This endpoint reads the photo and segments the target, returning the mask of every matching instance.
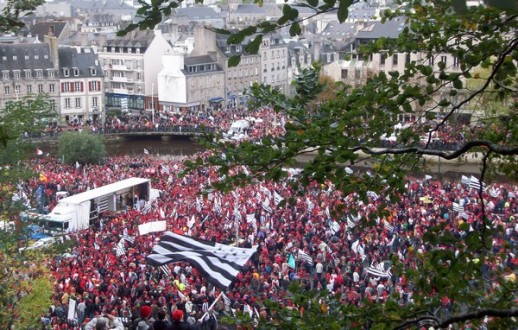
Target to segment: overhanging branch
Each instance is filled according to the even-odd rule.
[[[484,140],[473,140],[464,144],[458,149],[454,151],[445,151],[429,149],[418,147],[394,148],[373,148],[364,146],[360,146],[353,148],[353,151],[361,151],[367,154],[374,155],[382,155],[387,154],[398,155],[409,154],[424,155],[437,156],[444,159],[449,160],[455,159],[470,151],[472,149],[479,147],[484,147],[487,151],[491,151],[493,153],[505,156],[518,155],[518,146],[513,147],[503,146]]]

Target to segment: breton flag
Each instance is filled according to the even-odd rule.
[[[144,149],[144,153],[145,155],[149,155],[149,151],[145,148]]]
[[[284,200],[284,198],[279,194],[275,191],[274,192],[274,202],[276,206]]]
[[[481,190],[485,191],[485,184],[480,182],[481,181],[477,178],[473,176],[471,176],[469,180],[470,180],[469,187],[477,190],[483,189]]]
[[[225,305],[228,307],[230,307],[232,302],[231,301],[226,295],[225,293],[221,293],[221,296],[223,300]]]
[[[121,257],[121,256],[125,255],[126,252],[124,243],[124,239],[122,237],[121,239],[117,245],[115,251],[116,249],[116,253],[117,257]]]
[[[185,261],[190,263],[198,269],[208,281],[221,288],[227,288],[231,285],[250,258],[254,255],[257,249],[256,247],[248,248],[240,248],[213,242],[180,235],[172,232],[166,232],[162,237],[159,243],[153,248],[152,253],[146,257],[147,262],[154,266],[159,266],[174,262]]]
[[[299,249],[298,253],[298,257],[301,261],[305,262],[311,266],[313,266],[314,263],[313,260],[310,255],[309,255],[303,251]]]
[[[126,227],[123,232],[123,234],[122,238],[132,244],[134,243],[135,239],[135,238],[129,235]]]
[[[453,204],[452,202],[452,208],[454,212],[456,212],[460,213],[464,212],[464,207],[458,203],[454,202]]]
[[[159,266],[159,269],[163,272],[166,277],[166,278],[170,278],[171,276],[171,271],[168,265],[163,265]]]
[[[382,262],[375,266],[372,264],[366,269],[367,273],[371,274],[372,275],[378,277],[390,278],[392,275],[390,268],[391,268],[389,264],[390,263]]]

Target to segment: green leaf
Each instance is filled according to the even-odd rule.
[[[263,39],[263,35],[261,34],[259,34],[251,41],[245,46],[245,50],[249,53],[253,54],[257,54],[258,52]]]
[[[463,87],[462,81],[461,80],[457,78],[458,79],[453,80],[453,87],[456,89],[462,89]]]
[[[294,36],[302,34],[301,33],[301,28],[299,23],[298,22],[294,22],[290,27],[289,32],[290,32],[290,36]]]
[[[231,31],[225,29],[217,28],[209,28],[213,31],[218,34],[229,35],[233,34],[232,33]]]
[[[235,67],[239,65],[241,57],[240,55],[233,55],[235,56],[231,56],[228,61],[228,67]]]
[[[319,2],[319,0],[307,0],[307,2],[309,5],[309,6],[313,7],[317,7]]]
[[[340,0],[338,9],[337,16],[339,22],[342,23],[347,19],[348,15],[348,9],[351,4],[351,1],[349,0]]]

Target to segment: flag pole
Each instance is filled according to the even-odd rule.
[[[208,311],[212,310],[213,309],[215,305],[219,300],[222,296],[223,294],[223,290],[209,307],[207,311],[204,314],[204,315],[197,321],[202,322],[204,318],[208,315]]]

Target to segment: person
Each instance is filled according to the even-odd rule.
[[[158,319],[153,324],[154,330],[166,330],[169,324],[168,320],[166,318],[166,311],[162,309],[160,309],[157,313]]]
[[[200,329],[198,325],[196,324],[190,324],[186,322],[183,321],[183,317],[184,315],[182,310],[178,309],[172,313],[172,322],[167,329],[168,330],[198,330]]]
[[[153,321],[151,317],[152,310],[150,306],[145,305],[140,308],[140,316],[132,322],[132,323],[129,328],[129,330],[154,330],[153,325]]]
[[[98,317],[96,317],[89,321],[86,325],[84,329],[87,330],[110,330],[108,329],[117,330],[124,330],[124,326],[123,326],[122,322],[110,314],[105,314],[105,315]]]

